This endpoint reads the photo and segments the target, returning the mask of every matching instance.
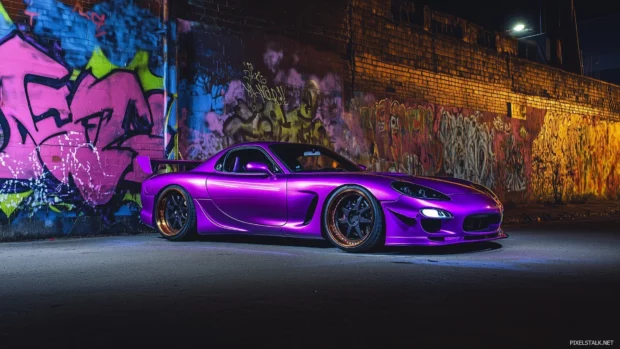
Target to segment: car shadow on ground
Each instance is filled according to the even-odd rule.
[[[205,242],[233,243],[238,244],[266,245],[279,246],[303,247],[322,248],[336,248],[325,240],[282,237],[266,236],[238,235],[202,235],[197,238],[198,241]]]
[[[389,255],[447,255],[458,254],[477,253],[496,250],[503,248],[503,246],[499,243],[491,241],[487,241],[485,242],[475,242],[460,244],[456,244],[441,246],[421,246],[399,247],[385,247],[375,253],[376,254]]]
[[[321,249],[330,249],[340,251],[326,240],[319,240],[296,238],[265,236],[235,235],[205,235],[197,237],[197,241],[204,242],[229,243],[242,244],[299,247],[305,247]],[[383,247],[371,253],[375,255],[443,255],[474,253],[489,251],[501,249],[503,246],[499,243],[490,241],[478,242],[440,246],[420,246],[398,247]]]

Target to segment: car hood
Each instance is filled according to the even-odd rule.
[[[485,194],[471,186],[467,184],[467,181],[459,181],[460,183],[453,181],[449,178],[425,177],[414,176],[402,173],[384,172],[374,172],[373,175],[378,175],[400,181],[404,181],[423,186],[436,190],[446,195],[453,196],[453,195],[474,194]]]

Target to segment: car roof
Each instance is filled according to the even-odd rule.
[[[254,142],[245,142],[236,144],[230,147],[229,148],[241,146],[267,146],[275,144],[285,144],[285,142],[265,141],[256,141]]]
[[[269,146],[279,144],[287,145],[293,144],[313,146],[317,146],[321,147],[323,146],[304,143],[287,142],[269,141],[255,141],[253,142],[245,142],[236,144],[225,148],[220,151],[204,161],[201,165],[197,166],[194,170],[201,171],[211,171],[214,166],[219,159],[227,152],[236,148],[252,146],[255,147],[260,147],[270,152]]]

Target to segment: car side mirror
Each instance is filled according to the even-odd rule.
[[[368,170],[366,169],[368,168],[364,165],[360,164],[358,164],[358,167],[364,171]]]
[[[266,174],[273,177],[275,175],[269,168],[265,163],[259,162],[250,162],[246,164],[245,168],[247,172],[257,173],[261,173]]]

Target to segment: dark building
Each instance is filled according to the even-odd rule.
[[[580,50],[580,40],[578,34],[574,0],[526,0],[515,2],[501,2],[486,0],[479,0],[471,2],[466,2],[455,0],[420,0],[415,3],[427,5],[434,10],[451,14],[480,25],[489,30],[502,31],[518,39],[519,57],[546,64],[568,71],[579,74],[583,74],[583,65]],[[519,23],[525,25],[521,31],[514,31],[514,26]]]
[[[618,20],[620,22],[620,12],[605,16],[591,19],[587,19],[579,22],[579,32],[581,40],[581,47],[583,55],[585,75],[608,82],[620,85],[620,36],[616,35],[611,35],[608,33],[617,33]]]
[[[547,40],[545,41],[548,63],[559,68],[576,73],[583,74],[583,66],[579,39],[575,9],[573,0],[546,0],[543,7],[542,14],[542,28]]]

